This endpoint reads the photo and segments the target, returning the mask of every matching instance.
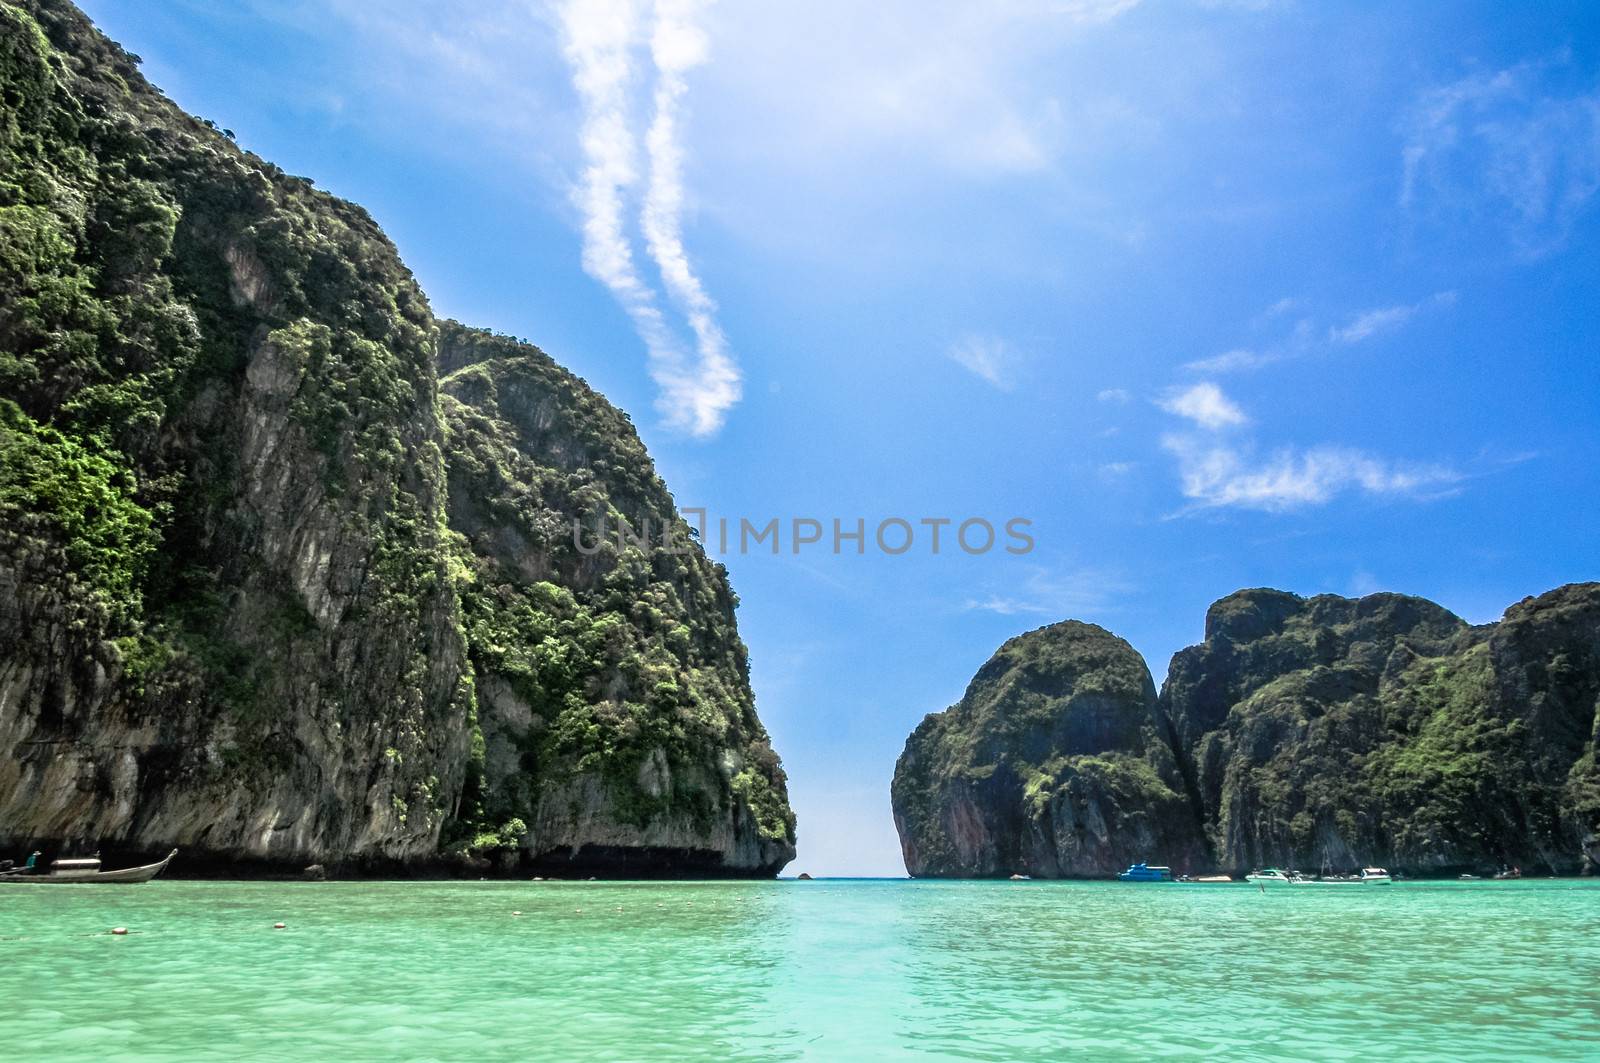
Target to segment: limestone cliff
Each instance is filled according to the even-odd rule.
[[[1205,642],[1175,654],[1162,695],[1187,772],[1194,783],[1218,864],[1229,869],[1274,862],[1312,868],[1376,862],[1424,874],[1512,867],[1566,873],[1582,870],[1586,845],[1592,853],[1600,799],[1594,765],[1596,701],[1600,698],[1600,584],[1570,585],[1513,606],[1499,623],[1473,628],[1432,602],[1382,593],[1355,600],[1328,595],[1305,599],[1275,591],[1242,591],[1216,602],[1207,614]]]
[[[1155,852],[1174,862],[1201,859],[1198,824],[1182,792],[1182,781],[1165,736],[1150,671],[1129,644],[1097,626],[1068,621],[1012,638],[980,670],[959,702],[944,712],[928,716],[911,736],[896,768],[892,789],[893,809],[908,872],[919,877],[992,877],[1020,873],[1038,877],[1105,876]]]
[[[1393,594],[1305,599],[1282,591],[1246,589],[1219,600],[1207,613],[1204,642],[1175,654],[1160,696],[1145,707],[1146,732],[1137,743],[1126,733],[1114,745],[1138,750],[1163,785],[1127,788],[1090,803],[1093,823],[1107,824],[1097,860],[1061,860],[1064,849],[1052,794],[1082,792],[1083,784],[1052,771],[1039,781],[1032,768],[1082,754],[1070,727],[1078,685],[1055,688],[1021,732],[971,709],[989,677],[1014,672],[1013,645],[1065,627],[1047,628],[1007,644],[981,672],[961,705],[924,721],[907,743],[892,789],[908,869],[914,874],[1101,874],[1128,858],[1170,863],[1183,871],[1241,871],[1266,864],[1336,869],[1375,862],[1421,875],[1513,867],[1558,873],[1596,870],[1600,854],[1600,773],[1596,766],[1596,707],[1600,697],[1600,584],[1569,585],[1513,606],[1499,623],[1474,628],[1430,601]],[[1055,860],[1041,843],[1043,822],[1055,831]],[[1148,829],[1152,821],[1170,826],[1164,836]],[[1165,743],[1166,752],[1152,751],[1151,734]]]
[[[575,870],[771,874],[793,850],[782,772],[755,717],[724,574],[694,549],[685,578],[618,556],[572,559],[541,542],[583,505],[677,518],[626,418],[536,351],[475,371],[441,398],[437,365],[461,352],[465,330],[438,322],[390,243],[367,213],[237,147],[226,132],[185,115],[140,76],[137,60],[103,37],[65,0],[0,1],[0,718],[0,850],[90,844],[112,855],[184,847],[187,867],[330,863],[377,869],[550,851],[553,837]],[[558,744],[506,754],[507,713],[551,704]],[[543,670],[521,666],[546,650],[571,660]],[[473,381],[500,377],[498,403]]]
[[[469,548],[461,584],[468,640],[477,683],[483,755],[468,782],[467,800],[480,822],[525,824],[516,844],[524,866],[697,874],[775,872],[793,857],[793,817],[786,806],[784,775],[753,706],[745,648],[735,632],[734,601],[724,570],[695,544],[627,418],[533,347],[444,323],[440,349],[448,440],[449,520]]]

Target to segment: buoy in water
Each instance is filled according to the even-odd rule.
[[[126,927],[113,927],[110,932],[112,935],[121,936],[126,936],[129,932]]]
[[[519,910],[513,910],[511,914],[514,916],[521,916],[523,913]]]
[[[274,925],[274,929],[286,929],[286,924],[282,922],[276,922]]]

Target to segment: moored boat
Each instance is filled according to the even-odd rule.
[[[99,857],[58,859],[51,862],[47,870],[26,867],[0,872],[0,883],[57,884],[96,883],[146,883],[163,871],[179,851],[175,848],[163,859],[155,863],[130,868],[107,871],[102,871]]]
[[[1314,879],[1301,876],[1291,879],[1292,884],[1329,886],[1340,885],[1391,884],[1392,878],[1384,868],[1363,868],[1358,875],[1327,875]]]
[[[1264,885],[1269,884],[1299,884],[1309,881],[1300,872],[1292,870],[1287,871],[1274,868],[1265,868],[1248,873],[1245,877],[1246,882]]]
[[[1121,881],[1130,882],[1172,882],[1173,878],[1169,867],[1161,866],[1151,866],[1141,862],[1132,865],[1116,877]]]

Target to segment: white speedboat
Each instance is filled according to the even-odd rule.
[[[1325,876],[1315,879],[1307,878],[1302,876],[1293,880],[1294,885],[1334,886],[1350,886],[1368,884],[1392,884],[1392,878],[1386,870],[1381,868],[1363,868],[1359,875],[1343,875]]]
[[[1258,884],[1298,884],[1307,881],[1299,871],[1286,871],[1274,868],[1266,868],[1249,873],[1245,877],[1246,882]]]

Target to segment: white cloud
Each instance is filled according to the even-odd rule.
[[[1529,62],[1492,72],[1475,74],[1424,92],[1402,120],[1400,206],[1441,219],[1459,230],[1462,217],[1483,219],[1502,227],[1518,250],[1531,257],[1562,246],[1574,221],[1588,208],[1600,186],[1600,89],[1562,93],[1549,87],[1570,60],[1564,53],[1552,60]]]
[[[1117,602],[1132,592],[1132,585],[1118,574],[1103,568],[1085,567],[1053,569],[1038,565],[1008,567],[1008,572],[1013,574],[1002,590],[965,602],[965,609],[990,612],[1005,616],[1022,615],[1037,615],[1056,620],[1075,618],[1101,613],[1114,608]],[[1014,578],[1019,571],[1022,578]]]
[[[1131,393],[1124,389],[1118,388],[1107,388],[1097,393],[1097,401],[1104,403],[1123,405],[1129,402],[1132,398]]]
[[[1013,385],[1012,374],[1016,358],[1004,341],[994,337],[969,334],[957,340],[947,352],[951,359],[1000,390],[1010,390]]]
[[[685,423],[695,435],[706,435],[720,427],[726,412],[741,398],[740,375],[729,354],[726,340],[715,318],[716,307],[692,267],[682,240],[682,216],[684,208],[683,156],[679,128],[683,99],[687,91],[685,73],[706,60],[710,46],[697,20],[699,0],[655,0],[655,23],[649,48],[657,71],[653,117],[646,139],[650,165],[650,182],[641,219],[647,245],[669,293],[682,309],[695,336],[699,362],[692,372],[685,373],[681,365],[671,366],[666,385],[668,420]]]
[[[1323,345],[1353,345],[1380,334],[1398,329],[1426,309],[1451,305],[1457,300],[1457,292],[1442,291],[1421,302],[1368,309],[1352,316],[1344,325],[1327,328],[1324,339],[1318,337],[1313,320],[1308,317],[1299,318],[1287,337],[1275,343],[1259,347],[1243,347],[1184,363],[1180,368],[1193,373],[1214,374],[1251,371],[1282,362],[1305,357],[1315,352]],[[1296,301],[1281,300],[1256,319],[1256,325],[1295,307]]]
[[[1171,433],[1162,438],[1162,447],[1176,458],[1182,493],[1192,504],[1189,510],[1234,507],[1276,512],[1325,503],[1340,494],[1352,491],[1375,495],[1418,496],[1442,494],[1464,477],[1446,466],[1388,461],[1353,448],[1323,445],[1302,449],[1283,447],[1264,459],[1255,458],[1253,442],[1215,434],[1220,429],[1247,423],[1248,417],[1214,384],[1207,382],[1173,393],[1159,403],[1162,408],[1212,431]]]
[[[1329,342],[1341,344],[1355,344],[1378,334],[1399,328],[1421,311],[1431,306],[1444,306],[1453,304],[1457,297],[1454,291],[1438,292],[1428,300],[1420,303],[1371,309],[1358,314],[1343,326],[1329,329]]]
[[[1378,333],[1397,328],[1411,318],[1417,310],[1416,306],[1401,305],[1369,310],[1359,314],[1344,326],[1330,329],[1328,338],[1331,342],[1348,344],[1360,342]]]
[[[1142,0],[1054,0],[1054,2],[1046,2],[1043,6],[1075,21],[1087,24],[1101,24],[1109,22],[1138,6]],[[1016,6],[1025,7],[1030,6],[1025,3]]]
[[[1369,571],[1363,569],[1359,569],[1350,577],[1348,594],[1355,597],[1362,597],[1379,592],[1384,588],[1379,580]]]
[[[1186,418],[1207,429],[1219,429],[1246,423],[1248,419],[1242,410],[1226,396],[1218,385],[1210,382],[1202,382],[1185,389],[1174,391],[1156,402],[1160,407],[1170,413]]]
[[[345,110],[346,98],[360,101],[368,110],[339,120],[372,124],[402,120],[407,144],[428,140],[458,160],[464,152],[511,163],[540,190],[567,187],[583,239],[582,267],[614,295],[643,339],[662,417],[669,427],[704,437],[717,431],[741,395],[740,373],[716,319],[716,307],[692,267],[682,235],[685,206],[683,120],[687,73],[706,61],[707,37],[699,23],[703,0],[557,0],[549,4],[504,0],[438,5],[419,0],[392,0],[378,5],[359,0],[248,0],[261,17],[340,41],[352,58],[338,67],[353,81],[327,108]],[[634,228],[640,229],[655,269],[694,340],[686,344],[654,284],[634,258]],[[642,173],[636,117],[646,103],[653,104],[644,138],[649,174]],[[571,121],[569,96],[577,96],[577,138],[551,134]],[[564,56],[571,83],[564,83],[560,65],[529,60],[558,51]],[[576,150],[578,179],[571,181],[573,146]]]
[[[1275,350],[1261,351],[1239,348],[1218,355],[1192,361],[1184,364],[1182,368],[1189,371],[1200,373],[1224,373],[1257,369],[1282,360],[1287,356],[1284,352]]]
[[[1003,615],[1015,615],[1021,613],[1038,613],[1050,611],[1048,607],[1036,602],[1014,597],[996,594],[980,599],[969,599],[966,605],[967,609],[991,612]]]
[[[1267,346],[1230,349],[1220,354],[1184,363],[1181,368],[1193,373],[1212,374],[1252,371],[1280,362],[1305,356],[1312,347],[1313,323],[1309,317],[1297,320],[1290,331],[1283,339]],[[1257,318],[1255,324],[1259,325],[1286,313],[1297,304],[1294,300],[1285,299],[1278,302]]]
[[[1182,491],[1196,509],[1234,507],[1277,512],[1326,503],[1339,494],[1353,491],[1373,495],[1418,497],[1446,493],[1463,476],[1444,466],[1392,462],[1349,447],[1318,446],[1303,450],[1283,448],[1264,460],[1254,460],[1248,450],[1189,435],[1166,436],[1161,443],[1177,459]]]
[[[628,313],[648,350],[652,376],[662,392],[657,404],[669,425],[702,437],[716,432],[740,396],[739,375],[713,316],[715,308],[691,268],[681,240],[682,160],[676,132],[686,71],[704,59],[705,40],[693,22],[694,4],[659,0],[650,45],[656,68],[655,114],[647,139],[651,176],[641,218],[649,249],[667,288],[682,307],[697,338],[698,358],[687,355],[662,311],[653,287],[644,281],[635,264],[625,216],[635,182],[637,145],[630,121],[630,91],[635,75],[633,57],[642,25],[638,5],[632,0],[569,0],[560,8],[563,48],[583,110],[580,140],[585,166],[573,199],[583,215],[583,269],[606,286]]]

